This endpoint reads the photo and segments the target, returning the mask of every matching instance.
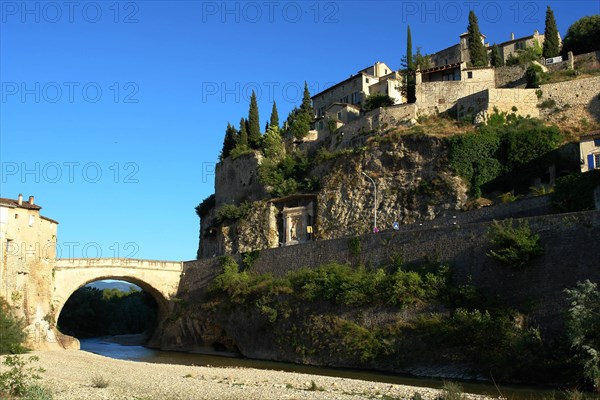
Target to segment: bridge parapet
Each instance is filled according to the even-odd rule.
[[[56,268],[62,269],[67,268],[107,268],[120,267],[142,269],[146,269],[172,271],[183,271],[183,262],[179,261],[150,260],[142,259],[118,258],[65,258],[65,259],[56,259]]]

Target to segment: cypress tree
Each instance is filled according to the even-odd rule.
[[[279,128],[279,119],[278,112],[276,104],[276,103],[274,100],[270,119],[269,126],[271,127],[275,127]]]
[[[308,87],[307,83],[305,80],[304,85],[303,100],[300,108],[301,112],[305,113],[309,118],[309,119],[311,123],[314,116],[314,110],[312,104],[310,93]]]
[[[415,72],[416,68],[413,62],[412,45],[412,37],[410,29],[410,26],[407,26],[407,36],[406,65],[407,69],[406,82],[406,91],[407,103],[416,103],[416,81]]]
[[[237,144],[238,140],[238,132],[236,128],[228,122],[224,139],[223,148],[221,154],[221,159],[227,158],[230,154]]]
[[[495,44],[492,47],[491,55],[490,60],[491,65],[495,67],[500,67],[504,65],[504,61],[500,53],[499,47]]]
[[[412,43],[412,39],[410,27],[408,24],[407,29],[407,42],[406,59],[407,69],[412,71],[414,68],[413,62]]]
[[[238,142],[241,146],[248,146],[248,138],[247,127],[247,123],[246,119],[242,117],[240,121],[239,139]]]
[[[260,148],[261,135],[259,121],[259,114],[257,102],[255,93],[256,92],[252,91],[250,102],[248,121],[248,138],[249,144],[251,148],[256,149]]]
[[[468,35],[467,39],[469,44],[470,64],[475,67],[482,67],[488,65],[488,59],[487,52],[481,40],[481,33],[478,25],[478,21],[476,15],[472,9],[469,13],[469,23],[467,29]]]
[[[288,117],[288,130],[291,131],[295,138],[301,139],[308,135],[314,116],[314,111],[311,100],[310,94],[307,83],[305,81],[303,98],[302,103],[299,109],[295,108]]]
[[[545,22],[545,27],[543,49],[542,54],[544,58],[552,58],[558,56],[560,53],[559,39],[557,26],[553,12],[550,6],[547,6]]]

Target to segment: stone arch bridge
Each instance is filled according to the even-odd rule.
[[[183,262],[164,261],[118,258],[111,258],[89,259],[84,258],[80,259],[58,259],[54,268],[54,284],[52,302],[55,317],[57,320],[66,301],[77,289],[91,282],[108,279],[123,280],[135,284],[153,296],[159,307],[159,316],[164,317],[168,310],[168,300],[176,295],[183,270]]]
[[[30,316],[31,321],[27,328],[28,344],[31,348],[41,349],[62,348],[80,348],[77,339],[64,335],[55,328],[53,322],[57,321],[66,302],[76,290],[94,281],[110,279],[126,281],[137,285],[152,296],[158,305],[158,319],[160,324],[167,316],[171,305],[170,301],[177,293],[180,281],[183,274],[183,262],[117,258],[105,258],[95,259],[84,258],[80,259],[57,259],[52,270],[51,287],[47,286],[51,293],[42,294],[41,298],[49,299],[49,310],[46,301],[34,305],[35,315]]]

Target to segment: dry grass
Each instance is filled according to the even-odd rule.
[[[399,136],[424,134],[429,136],[442,137],[448,137],[475,131],[476,127],[470,123],[458,121],[447,116],[433,115],[435,116],[419,117],[417,125],[411,127],[405,126],[400,126],[392,130],[383,136]]]

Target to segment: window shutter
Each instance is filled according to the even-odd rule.
[[[594,163],[594,156],[593,154],[589,154],[587,157],[588,165],[588,170],[593,170],[595,168]]]

